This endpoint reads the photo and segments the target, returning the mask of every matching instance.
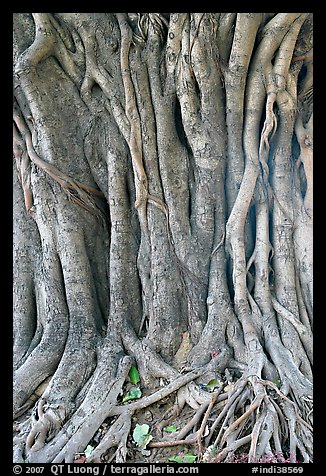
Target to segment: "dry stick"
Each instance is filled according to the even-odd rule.
[[[188,439],[177,440],[167,441],[150,442],[147,446],[149,447],[156,448],[171,447],[181,445],[192,445],[196,443],[197,441],[196,436],[193,437]]]
[[[225,230],[224,230],[220,241],[216,247],[214,249],[211,254],[212,257],[219,249],[222,245],[224,241],[225,237]]]

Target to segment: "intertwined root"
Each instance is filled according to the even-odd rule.
[[[36,403],[30,418],[20,424],[16,425],[15,429],[18,434],[14,438],[14,453],[13,458],[15,462],[25,462],[25,458],[43,448],[59,431],[67,415],[67,406],[59,405],[48,405],[42,397]]]
[[[43,398],[40,398],[35,408],[31,417],[31,428],[26,440],[26,453],[31,454],[41,448],[57,434],[61,427],[66,417],[66,408],[62,405],[47,406]]]
[[[246,453],[248,462],[256,462],[273,455],[273,462],[295,461],[312,462],[312,429],[311,425],[312,411],[311,400],[306,397],[302,398],[299,404],[283,394],[273,382],[262,379],[255,375],[244,375],[235,382],[221,385],[217,390],[211,393],[195,383],[197,378],[205,376],[219,360],[215,357],[205,366],[177,376],[164,386],[149,395],[125,405],[117,404],[118,389],[114,393],[114,400],[94,423],[94,414],[83,415],[83,423],[72,428],[69,422],[60,430],[66,417],[63,407],[47,406],[42,398],[37,403],[30,421],[29,432],[25,432],[25,448],[22,447],[23,442],[17,439],[17,458],[21,460],[25,456],[29,462],[55,462],[73,462],[75,455],[84,450],[99,426],[107,417],[115,417],[111,426],[88,458],[86,462],[101,462],[109,450],[114,451],[110,457],[119,463],[127,461],[128,439],[131,429],[133,415],[174,394],[176,395],[175,404],[168,416],[160,419],[163,426],[168,424],[167,420],[173,421],[187,404],[195,411],[191,419],[177,432],[162,440],[157,436],[148,444],[148,448],[162,448],[195,445],[199,462],[230,462],[241,452]],[[124,375],[118,382],[121,390],[131,359],[124,357],[128,360]],[[75,421],[80,412],[78,409],[71,421]],[[51,449],[46,450],[49,441]],[[92,427],[92,431],[84,431]]]
[[[200,405],[192,418],[178,433],[173,440],[149,443],[151,447],[169,447],[177,445],[196,445],[199,461],[206,462],[232,462],[241,448],[246,455],[246,461],[250,463],[261,461],[283,462],[312,461],[312,428],[307,417],[311,417],[312,407],[308,412],[308,406],[312,402],[306,398],[300,411],[298,405],[282,393],[274,383],[254,376],[247,377],[243,376],[234,384],[230,385],[230,390],[226,393],[221,393],[222,387],[207,400]],[[184,388],[178,392],[183,393]],[[305,420],[302,415],[305,414]]]
[[[274,455],[274,462],[285,462],[285,447],[289,453],[290,462],[296,462],[299,458],[306,462],[312,462],[312,426],[304,420],[297,405],[281,392],[273,382],[263,380],[255,376],[239,379],[232,390],[224,407],[216,416],[215,420],[210,429],[209,436],[205,439],[208,446],[213,436],[215,440],[202,460],[208,460],[210,455],[215,462],[230,462],[237,451],[242,447],[248,448],[248,462],[254,462],[270,454]]]
[[[113,447],[117,447],[117,448],[113,456],[117,463],[122,463],[126,461],[127,453],[127,440],[131,427],[131,415],[128,413],[119,416],[109,429],[98,445],[87,460],[90,463],[97,463],[101,462],[102,457],[109,449]]]

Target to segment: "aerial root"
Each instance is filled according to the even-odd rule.
[[[174,392],[179,392],[188,387],[192,390],[197,400],[207,399],[209,403],[210,395],[206,392],[196,394],[195,390],[196,386],[193,381],[212,367],[216,365],[217,358],[213,358],[205,367],[194,369],[188,373],[180,375],[174,379],[168,384],[150,395],[124,406],[116,405],[111,414],[118,416],[117,420],[113,423],[111,427],[103,438],[93,451],[86,462],[100,462],[107,451],[113,447],[117,447],[116,451],[111,457],[111,461],[114,457],[116,462],[125,462],[127,454],[127,440],[131,426],[131,418],[134,413],[148,407],[153,404],[160,401]],[[181,409],[176,406],[175,409]],[[151,443],[147,446],[151,447]],[[190,396],[191,390],[188,393]],[[184,404],[187,399],[185,398]]]
[[[216,417],[205,442],[207,446],[219,427],[214,443],[207,450],[203,457],[203,461],[208,461],[210,457],[215,462],[230,462],[236,451],[245,445],[249,463],[266,460],[271,457],[273,462],[285,462],[283,451],[286,441],[290,440],[289,451],[290,462],[296,462],[298,458],[298,450],[305,462],[311,461],[311,445],[312,428],[301,416],[297,405],[280,391],[273,382],[262,380],[256,376],[241,377],[230,392],[229,398],[224,407]]]
[[[132,416],[171,395],[175,392],[176,397],[173,412],[163,416],[156,425],[156,438],[148,443],[148,448],[166,448],[176,446],[196,446],[199,462],[232,462],[232,458],[237,457],[241,448],[247,456],[247,462],[290,462],[303,461],[309,463],[312,459],[312,428],[310,424],[311,408],[311,400],[307,397],[300,399],[300,406],[291,393],[287,396],[271,381],[263,380],[255,375],[244,375],[227,386],[223,384],[215,392],[208,392],[195,383],[196,379],[202,376],[216,364],[216,357],[203,367],[192,370],[186,374],[180,374],[166,385],[151,394],[124,405],[118,404],[116,398],[125,378],[125,373],[118,380],[111,403],[101,417],[102,423],[106,417],[111,419],[111,425],[106,433],[88,457],[87,462],[97,463],[109,459],[121,463],[127,460],[127,443],[132,424]],[[49,405],[41,398],[38,402],[31,418],[32,426],[26,439],[25,455],[34,462],[34,454],[56,435],[55,448],[49,452],[45,462],[74,461],[76,454],[84,449],[96,431],[94,422],[89,423],[94,414],[84,415],[82,425],[72,428],[73,432],[65,433],[67,439],[60,445],[60,429],[65,417],[63,407]],[[178,431],[159,440],[167,421],[177,417],[185,406],[190,406],[194,411],[192,417]],[[16,454],[15,459],[20,461],[24,457],[21,438],[16,438]],[[93,430],[85,432],[90,424]],[[24,436],[28,433],[25,427]]]
[[[89,411],[86,401],[82,404],[84,408],[79,408],[74,414],[69,422],[61,429],[64,416],[63,414],[56,418],[56,409],[53,405],[44,412],[44,400],[39,400],[37,407],[37,414],[32,419],[32,428],[28,434],[25,454],[30,462],[48,462],[59,463],[63,461],[72,463],[77,455],[84,450],[94,434],[105,418],[118,417],[115,423],[90,456],[98,461],[111,447],[118,446],[114,456],[117,462],[124,462],[127,454],[126,446],[131,424],[131,417],[136,411],[140,411],[170,395],[181,387],[196,379],[214,364],[216,359],[202,368],[194,369],[187,374],[180,374],[164,387],[149,395],[125,405],[118,404],[117,399],[127,375],[132,361],[127,355],[120,363],[115,381],[106,384],[112,387],[105,401],[95,410]],[[45,444],[51,439],[50,446]]]
[[[66,415],[64,408],[58,405],[47,408],[44,399],[40,398],[31,417],[31,422],[32,426],[26,440],[26,454],[30,454],[38,450],[44,446],[46,442],[52,439],[58,432]]]
[[[148,447],[155,448],[196,445],[199,462],[231,462],[242,446],[245,450],[247,462],[297,462],[299,457],[306,462],[311,461],[312,435],[312,428],[301,416],[298,406],[280,391],[276,385],[272,382],[261,379],[257,376],[242,376],[227,393],[222,393],[223,385],[205,401],[198,405],[196,412],[186,425],[172,438],[150,442]],[[180,389],[178,395],[183,397],[183,401],[179,403],[179,410],[190,399],[185,397],[185,388],[189,389],[192,383]],[[288,448],[289,456],[284,455],[284,447]]]
[[[194,415],[186,425],[178,432],[173,440],[167,440],[152,442],[147,446],[155,448],[170,447],[180,445],[188,445],[197,444],[200,453],[202,448],[201,441],[205,432],[208,418],[217,398],[224,387],[220,387],[218,391],[213,393],[210,398],[201,404]],[[188,435],[192,429],[197,427],[200,421],[202,416],[203,416],[199,429],[193,433]]]
[[[127,441],[128,435],[130,431],[131,425],[131,413],[124,413],[119,416],[109,429],[108,431],[89,457],[86,462],[91,463],[101,463],[101,458],[111,447],[117,446],[117,449],[113,455],[111,461],[115,456],[115,460],[118,464],[126,461],[127,451]]]

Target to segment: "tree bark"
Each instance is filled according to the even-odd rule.
[[[20,13],[14,14],[14,103],[13,107],[14,211],[14,413],[15,424],[14,461],[37,463],[73,462],[90,442],[98,445],[87,461],[128,461],[134,418],[169,397],[171,415],[182,415],[187,405],[196,413],[171,444],[180,444],[200,420],[200,431],[191,439],[199,445],[198,461],[231,461],[238,451],[247,452],[249,463],[272,454],[275,461],[312,462],[312,332],[313,310],[312,292],[313,148],[312,95],[312,15],[308,13]],[[130,368],[138,368],[142,397],[124,405],[120,400],[130,386]],[[212,395],[208,383],[218,379],[225,390]],[[95,437],[106,421],[110,426],[101,441]],[[158,439],[159,421],[151,429]]]

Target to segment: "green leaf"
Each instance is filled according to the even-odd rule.
[[[127,392],[127,394],[123,397],[122,402],[123,403],[127,402],[127,401],[136,399],[140,398],[142,394],[141,390],[137,387],[138,388],[134,388]]]
[[[140,381],[140,375],[137,368],[135,366],[131,366],[129,373],[129,377],[132,384],[135,385]]]
[[[85,456],[88,458],[93,451],[94,449],[94,447],[90,445],[88,445],[84,452]]]
[[[186,453],[188,454],[184,454],[182,458],[183,458],[183,462],[188,463],[194,463],[197,457],[197,456],[192,454]]]
[[[149,434],[145,435],[144,435],[140,442],[136,445],[140,448],[143,449],[145,449],[147,445],[153,438],[153,436]]]
[[[170,456],[168,460],[172,462],[181,463],[182,463],[182,460],[181,456],[172,456],[171,458]]]
[[[220,380],[216,379],[212,379],[205,386],[208,391],[213,391],[216,387],[220,387],[222,384],[222,382]]]
[[[279,388],[281,387],[281,383],[280,379],[276,379],[272,381],[274,382],[273,383]]]
[[[133,440],[138,444],[144,436],[148,434],[149,429],[149,425],[148,424],[144,424],[140,425],[141,424],[136,424],[135,428],[133,432]]]
[[[172,425],[171,426],[167,426],[162,429],[166,432],[171,432],[171,433],[176,431],[179,429],[176,426]]]
[[[152,440],[153,436],[148,433],[149,429],[149,425],[145,424],[141,425],[137,424],[133,432],[133,439],[135,443],[136,443],[138,447],[144,449],[148,443]]]
[[[173,456],[169,458],[169,461],[179,463],[194,463],[197,457],[198,456],[188,453],[185,454],[181,456]]]

